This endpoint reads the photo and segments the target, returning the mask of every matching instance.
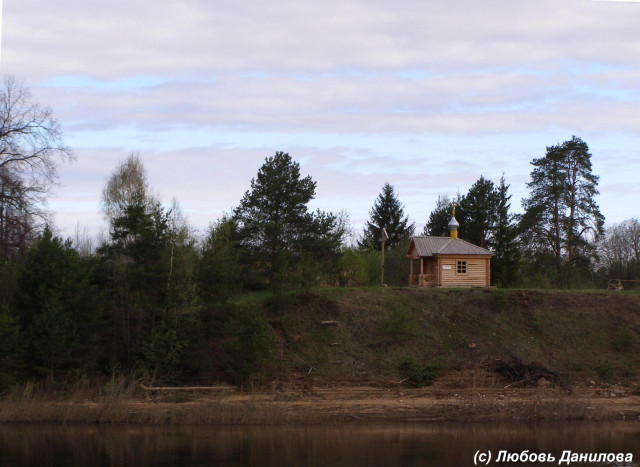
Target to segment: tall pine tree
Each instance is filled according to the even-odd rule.
[[[308,211],[308,204],[315,196],[316,182],[309,176],[301,177],[299,164],[293,161],[288,153],[276,152],[274,156],[266,158],[255,178],[251,180],[251,189],[246,192],[234,213],[234,219],[237,224],[241,240],[241,246],[248,251],[254,269],[265,272],[269,286],[277,288],[289,281],[304,268],[303,262],[318,249],[318,245],[322,244],[320,255],[331,255],[340,248],[345,231],[340,228],[339,216],[329,213]]]
[[[567,265],[567,282],[571,282],[572,272],[578,261],[590,261],[594,250],[594,242],[603,231],[604,219],[595,200],[595,196],[599,194],[597,187],[599,178],[592,173],[591,156],[587,144],[580,138],[573,136],[571,140],[547,148],[545,157],[532,160],[534,168],[531,174],[531,182],[527,184],[531,195],[523,201],[525,212],[522,218],[521,225],[525,242],[529,247],[530,252],[536,255],[550,255],[554,260],[559,279],[561,278],[563,264]]]

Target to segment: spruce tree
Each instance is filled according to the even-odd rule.
[[[250,270],[243,269],[245,250],[240,247],[241,239],[239,235],[236,221],[231,217],[224,216],[210,226],[208,234],[203,243],[198,270],[198,284],[200,297],[207,303],[223,302],[249,282]]]
[[[466,218],[463,210],[460,208],[462,197],[458,194],[455,201],[446,195],[439,195],[434,210],[430,213],[429,218],[424,228],[423,235],[432,236],[437,236],[444,237],[449,236],[449,230],[448,225],[452,216],[452,204],[456,204],[456,218],[460,225],[458,231],[460,237],[464,230],[466,223]]]
[[[385,183],[382,188],[381,192],[375,201],[372,209],[369,213],[371,219],[365,224],[362,240],[358,242],[361,248],[380,250],[382,245],[379,241],[382,232],[382,228],[385,228],[389,238],[386,242],[386,248],[392,248],[413,235],[415,230],[414,223],[409,224],[408,217],[404,215],[404,208],[395,193],[392,185]]]
[[[509,212],[511,195],[508,194],[509,185],[507,185],[503,175],[497,188],[496,222],[493,234],[492,248],[494,255],[491,261],[491,283],[497,285],[504,287],[513,286],[518,280],[518,274],[521,256],[518,241],[518,233],[514,215]]]
[[[461,199],[459,204],[461,213],[464,213],[465,221],[460,236],[466,240],[483,248],[487,248],[492,245],[495,230],[497,222],[498,193],[493,182],[481,176],[471,187],[466,195]]]
[[[102,352],[99,336],[104,325],[103,312],[96,288],[90,281],[93,265],[91,261],[83,260],[72,247],[70,242],[62,242],[47,226],[40,239],[33,243],[28,252],[16,283],[15,305],[20,325],[26,339],[26,362],[33,372],[50,374],[60,370],[79,369],[90,369],[96,365]]]

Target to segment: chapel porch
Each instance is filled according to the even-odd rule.
[[[437,271],[435,258],[426,258],[415,258],[410,261],[410,265],[409,286],[414,287],[433,287],[437,286],[437,277],[436,273]]]

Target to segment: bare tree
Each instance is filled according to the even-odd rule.
[[[89,232],[86,226],[81,227],[78,221],[76,225],[75,236],[73,243],[73,248],[78,252],[80,256],[85,258],[90,256],[94,253],[95,245],[95,239]]]
[[[632,218],[607,228],[604,237],[599,240],[598,247],[599,262],[602,271],[611,278],[636,280],[640,278],[640,221],[636,218]]]
[[[57,181],[57,166],[59,162],[73,159],[73,152],[64,144],[60,127],[50,108],[41,106],[33,100],[29,88],[11,78],[6,78],[0,88],[0,255],[6,258],[25,246],[40,221],[45,219],[45,202],[50,193],[51,186]]]
[[[0,171],[0,248],[3,258],[14,256],[28,244],[35,227],[34,216],[40,213],[38,208],[41,200],[38,192],[33,192],[8,170],[3,167]]]

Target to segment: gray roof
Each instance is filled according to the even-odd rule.
[[[421,236],[412,237],[407,256],[411,249],[411,245],[415,245],[416,255],[413,257],[426,257],[438,255],[492,255],[491,251],[472,244],[468,242],[457,238],[445,237]]]

